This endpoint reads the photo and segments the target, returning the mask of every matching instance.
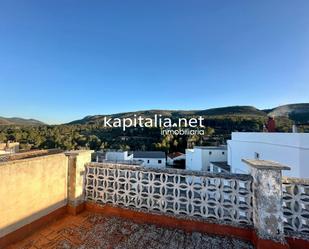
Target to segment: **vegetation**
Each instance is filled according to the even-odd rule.
[[[44,125],[44,123],[40,121],[34,119],[30,119],[16,118],[8,118],[0,117],[0,125]]]
[[[105,149],[140,150],[162,150],[168,152],[172,152],[179,151],[184,152],[186,148],[191,148],[195,145],[215,145],[224,143],[229,138],[232,131],[262,131],[265,118],[239,117],[218,117],[205,120],[206,127],[204,136],[195,135],[189,136],[181,136],[167,135],[161,136],[161,132],[159,128],[129,128],[124,132],[118,128],[107,128],[100,125],[84,124],[86,125],[79,125],[31,126],[0,126],[0,141],[19,141],[22,149],[45,148],[59,148],[67,150],[88,148],[96,150]],[[292,123],[289,119],[277,120],[278,126],[278,131],[289,131]]]
[[[276,118],[277,132],[287,132],[291,131],[293,123],[300,120],[308,122],[309,118],[306,114],[309,109],[309,104],[299,104],[301,108],[297,109],[297,105],[285,106],[270,110],[261,111],[253,107],[241,106],[211,109],[203,111],[160,111],[156,110],[128,113],[121,113],[110,116],[120,118],[131,117],[135,114],[145,117],[153,117],[154,114],[160,114],[164,117],[169,117],[174,120],[179,117],[191,118],[201,114],[205,118],[204,123],[205,127],[205,135],[201,136],[193,135],[189,136],[161,135],[161,128],[127,128],[125,132],[118,128],[107,128],[102,125],[103,116],[89,116],[81,120],[74,121],[69,124],[51,126],[39,124],[27,126],[28,125],[8,124],[0,125],[0,142],[13,141],[19,141],[22,149],[47,148],[60,148],[65,150],[78,149],[85,149],[102,150],[109,149],[132,150],[162,150],[168,152],[173,152],[177,151],[184,152],[186,148],[191,148],[195,145],[213,145],[224,144],[230,137],[231,132],[236,131],[241,131],[256,132],[263,131],[263,127],[267,120],[267,113],[280,114],[284,115]],[[299,131],[302,132],[309,132],[309,125],[301,125]]]

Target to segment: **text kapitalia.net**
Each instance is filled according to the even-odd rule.
[[[200,116],[197,118],[192,118],[188,119],[184,118],[178,118],[177,122],[173,122],[171,118],[164,117],[163,118],[161,114],[159,115],[155,114],[152,118],[147,118],[134,114],[134,118],[110,118],[104,117],[104,126],[107,127],[122,128],[125,132],[126,128],[133,127],[149,127],[147,128],[156,127],[161,127],[166,128],[179,127],[204,128],[203,122],[204,118]]]

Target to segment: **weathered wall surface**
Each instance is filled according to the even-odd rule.
[[[282,170],[290,170],[290,167],[272,161],[243,159],[242,161],[247,164],[250,169],[251,175],[253,178],[253,183],[252,187],[253,191],[253,221],[258,237],[262,239],[268,239],[278,241],[285,243],[283,225],[284,221],[283,216],[283,209],[282,202],[283,198],[282,191]],[[265,248],[261,246],[256,248]]]
[[[80,151],[71,151],[64,153],[68,156],[69,160],[69,164],[68,169],[69,173],[68,186],[68,204],[72,206],[77,206],[84,201],[84,180],[85,164],[91,162],[91,155],[94,151],[86,150],[82,150]]]
[[[282,196],[282,187],[281,180],[282,176],[280,170],[263,170],[252,168],[251,173],[254,179],[253,190],[253,199],[254,213],[253,217],[256,228],[260,237],[268,239],[268,238],[275,239],[283,239],[283,219]]]
[[[67,204],[67,181],[68,159],[63,153],[38,157],[2,163],[0,163],[0,237],[1,237],[39,218],[44,216],[57,209]]]

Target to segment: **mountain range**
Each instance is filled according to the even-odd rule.
[[[181,117],[204,116],[205,118],[210,117],[214,118],[219,117],[236,117],[234,116],[243,117],[247,116],[254,117],[265,117],[270,116],[275,117],[285,117],[290,119],[297,123],[309,123],[309,103],[301,103],[299,104],[292,104],[280,106],[270,109],[260,110],[252,106],[234,106],[215,108],[203,110],[194,110],[190,111],[178,110],[147,110],[143,111],[129,112],[106,115],[99,115],[87,116],[82,119],[73,121],[67,124],[99,124],[103,122],[104,117],[121,118],[127,118],[134,117],[134,115],[152,118],[155,114],[160,115],[161,113],[162,117],[167,117],[174,118]]]
[[[27,126],[31,126],[46,125],[46,124],[38,120],[34,119],[27,119],[15,117],[10,118],[0,117],[0,125],[14,125]]]
[[[155,114],[160,115],[160,114],[164,117],[176,118],[181,117],[204,116],[205,118],[210,117],[227,117],[236,116],[240,117],[244,116],[259,117],[265,117],[270,116],[275,117],[285,117],[290,119],[297,123],[309,123],[309,103],[300,103],[298,104],[291,104],[280,106],[270,109],[261,110],[256,108],[252,106],[230,106],[226,107],[214,108],[203,110],[193,110],[189,111],[183,110],[148,110],[132,112],[128,112],[106,115],[99,115],[87,116],[82,119],[73,121],[67,124],[99,124],[103,122],[104,117],[121,118],[125,118],[134,117],[134,115],[139,116],[148,117],[152,118]],[[19,125],[32,126],[47,125],[39,120],[31,119],[26,119],[14,117],[15,118],[10,118],[0,117],[0,125]]]

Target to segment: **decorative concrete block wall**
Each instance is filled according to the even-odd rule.
[[[283,185],[282,183],[283,191],[283,204],[284,226],[284,230],[285,234],[295,237],[301,238],[305,238],[309,239],[309,179],[289,178],[283,178]]]
[[[188,217],[196,217],[200,219],[207,219],[213,222],[224,223],[228,223],[236,225],[252,225],[252,197],[251,184],[252,180],[251,176],[242,175],[215,174],[192,171],[147,168],[134,166],[117,165],[92,163],[87,165],[86,170],[86,180],[85,184],[86,192],[86,199],[101,204],[111,203],[110,204],[157,212],[179,216]]]
[[[229,224],[254,228],[259,241],[273,241],[277,242],[285,248],[286,244],[285,237],[289,236],[309,239],[309,181],[302,179],[282,179],[282,170],[289,170],[289,167],[271,161],[257,160],[242,160],[250,167],[250,175],[224,174],[216,174],[194,171],[146,168],[137,166],[114,164],[94,163],[86,164],[85,183],[85,200],[100,204],[110,204],[150,212],[157,212],[179,217],[196,218],[200,220],[206,220],[221,224]],[[257,248],[263,248],[264,244],[259,244]]]

